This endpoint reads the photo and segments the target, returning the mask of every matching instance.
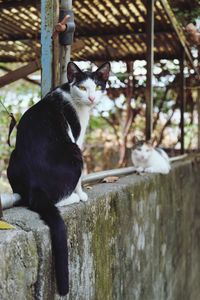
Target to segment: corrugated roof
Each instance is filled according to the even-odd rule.
[[[109,60],[127,60],[144,59],[146,54],[146,5],[147,0],[138,0],[134,1],[130,0],[81,0],[83,1],[74,0],[73,4],[76,26],[75,41],[82,41],[82,45],[81,49],[77,48],[72,53],[72,60],[79,60],[102,61]],[[40,27],[41,23],[40,16],[40,0],[0,0],[0,62],[25,62],[33,60],[40,55]],[[162,1],[156,0],[155,5],[155,59],[166,58],[172,59],[180,56],[181,46],[177,35],[162,4]]]

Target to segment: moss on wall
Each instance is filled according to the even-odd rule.
[[[200,244],[199,233],[200,223],[199,219],[200,209],[199,197],[200,191],[200,165],[198,156],[193,156],[174,165],[169,175],[148,175],[140,176],[135,174],[121,178],[118,182],[111,184],[99,184],[95,186],[88,192],[89,198],[88,202],[70,206],[62,209],[62,214],[68,228],[69,238],[68,237],[70,269],[70,295],[65,299],[76,300],[185,300],[197,300],[200,294],[199,282],[200,278]],[[13,285],[16,290],[22,289],[26,299],[59,299],[55,292],[55,281],[52,264],[50,241],[48,229],[39,219],[37,215],[23,208],[17,208],[6,211],[5,215],[9,222],[17,224],[21,229],[15,233],[21,248],[20,259],[22,266],[13,276]],[[4,281],[0,281],[0,299],[4,300],[11,299],[14,295],[13,289],[10,289],[9,275],[14,267],[8,261],[14,261],[14,251],[11,245],[15,239],[11,232],[7,232],[7,243],[0,232],[0,250],[8,248],[7,258],[3,257],[0,264],[0,273]],[[22,236],[30,239],[28,245]]]

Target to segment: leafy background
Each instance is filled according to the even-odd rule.
[[[133,144],[133,140],[134,136],[144,139],[145,125],[145,96],[146,74],[146,61],[135,61],[133,64],[133,71],[130,72],[130,65],[123,62],[112,62],[112,72],[108,86],[107,93],[98,106],[94,109],[86,136],[84,153],[85,161],[85,172],[87,173],[107,169],[130,165],[130,150]],[[178,60],[169,61],[167,60],[162,60],[154,65],[154,100],[153,141],[156,146],[161,146],[166,149],[171,156],[180,153],[180,105],[181,101],[180,96],[180,77],[179,64]],[[16,119],[19,120],[24,111],[37,102],[40,98],[40,86],[32,84],[23,80],[18,81],[6,86],[0,90],[0,99],[10,112],[14,113]],[[185,133],[185,143],[187,151],[192,151],[197,149],[197,135],[198,127],[197,104],[199,83],[193,70],[189,70],[186,66],[185,71],[187,89],[186,90]],[[1,178],[6,179],[6,170],[10,154],[15,143],[16,129],[12,133],[11,141],[12,147],[10,148],[6,143],[10,119],[0,104],[0,172]],[[170,3],[177,17],[184,28],[188,23],[198,21],[200,14],[200,6],[198,0],[191,1],[171,0]],[[95,69],[94,65],[88,62],[84,62],[78,64],[82,68]],[[193,53],[196,58],[195,63],[198,68],[198,50],[195,45],[191,45]],[[18,64],[5,64],[0,64],[0,68],[6,66],[12,69],[18,68]],[[40,77],[38,72],[30,76],[38,79]],[[0,76],[4,74],[4,71],[0,71]]]

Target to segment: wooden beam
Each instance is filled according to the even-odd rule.
[[[30,63],[16,70],[12,71],[11,71],[7,74],[4,75],[0,77],[0,88],[6,85],[16,81],[23,78],[36,71],[40,69],[40,63],[35,61],[34,62],[30,62]]]
[[[84,55],[80,58],[76,56],[76,53],[73,53],[73,59],[77,61],[81,61],[85,60],[93,62],[98,62],[99,64],[99,65],[107,60],[114,61],[125,61],[123,62],[138,60],[144,60],[146,59],[146,55],[144,54],[130,54],[122,56],[121,55],[111,56],[107,53],[95,55],[90,55],[86,54],[84,57]],[[167,60],[179,59],[180,57],[180,53],[175,54],[177,55],[171,55],[165,56],[167,55],[154,54],[154,61],[158,61],[162,59],[169,59]]]
[[[78,39],[96,38],[101,37],[101,38],[105,38],[105,37],[109,39],[110,38],[121,36],[125,37],[128,36],[132,36],[134,37],[135,35],[140,36],[144,36],[147,34],[145,30],[135,29],[133,30],[135,31],[125,28],[123,28],[123,30],[116,31],[113,30],[109,31],[103,30],[99,33],[100,32],[83,32],[85,33],[75,35],[75,38]],[[175,32],[170,28],[166,29],[166,28],[163,30],[160,28],[156,30],[154,30],[154,34],[157,35],[169,34],[173,34]]]
[[[7,36],[5,37],[1,36],[0,38],[0,42],[11,41],[25,41],[30,40],[35,41],[37,39],[38,41],[41,37],[40,33],[29,34],[29,35],[22,33],[24,34],[7,34]]]
[[[21,78],[28,82],[36,85],[40,86],[40,83],[38,81],[30,79],[31,78],[25,77],[23,78]],[[2,70],[7,72],[11,72],[12,70],[4,66],[0,65],[0,69],[2,69]]]
[[[123,56],[119,55],[112,57],[110,56],[106,53],[102,54],[102,53],[97,55],[97,53],[94,54],[96,55],[89,55],[87,52],[86,56],[82,56],[81,58],[76,56],[76,52],[78,48],[80,51],[83,47],[80,50],[79,45],[75,49],[73,54],[73,47],[77,45],[76,44],[76,42],[75,42],[72,47],[73,59],[77,61],[81,61],[85,60],[93,62],[98,61],[99,65],[107,60],[114,61],[125,61],[123,62],[129,61],[140,60],[144,60],[146,59],[146,55],[141,53],[142,54],[131,54],[125,55]],[[180,52],[179,52],[175,54],[166,55],[162,54],[163,55],[154,53],[154,61],[158,61],[161,59],[166,59],[171,60],[180,58]],[[12,62],[24,62],[23,58],[20,60],[17,56],[17,60],[14,56],[13,58],[9,56],[5,57],[0,56],[0,60],[3,64],[4,61],[5,63]]]
[[[191,53],[186,43],[186,38],[184,33],[177,20],[168,3],[167,0],[160,0],[165,11],[176,33],[183,48],[186,56],[189,62],[192,67],[200,77],[200,74],[198,70],[194,65],[193,58]]]
[[[77,33],[75,36],[75,40],[80,40],[80,39],[84,40],[90,38],[109,38],[107,39],[112,38],[120,36],[126,37],[127,36],[132,36],[134,37],[135,35],[140,36],[145,36],[147,32],[137,30],[131,31],[126,28],[122,31],[117,31],[119,32],[113,31],[114,32],[107,31],[99,33],[97,32],[86,32],[82,34],[78,35]],[[19,34],[15,35],[11,34],[7,35],[7,37],[0,37],[0,42],[3,41],[14,41],[33,40],[42,38],[40,33],[36,33],[29,36],[25,34]],[[175,32],[170,29],[160,30],[162,29],[156,30],[155,29],[154,34],[157,36],[165,34],[172,34]]]
[[[21,7],[28,7],[32,6],[37,8],[40,9],[40,1],[32,0],[26,1],[28,0],[22,0],[18,1],[14,0],[15,1],[9,1],[0,3],[0,10],[5,9],[9,9]]]
[[[184,144],[184,120],[185,102],[185,84],[184,67],[185,57],[184,48],[183,50],[182,56],[180,59],[180,117],[180,123],[181,137],[180,142],[181,140],[181,154],[183,154],[185,149]]]
[[[147,24],[146,22],[147,28],[147,59],[147,72],[146,93],[146,138],[148,141],[151,137],[152,133],[152,125],[153,105],[153,74],[154,54],[153,50],[154,46],[154,0],[148,0],[147,3]]]
[[[126,165],[127,163],[127,147],[126,145],[127,141],[127,137],[132,123],[133,117],[133,112],[131,106],[131,101],[133,94],[133,87],[134,83],[133,72],[133,62],[127,62],[126,65],[127,65],[128,81],[127,86],[125,91],[126,99],[126,106],[127,104],[126,111],[126,117],[123,128],[122,136],[122,140],[120,144],[119,155],[119,161],[118,165],[121,167]]]

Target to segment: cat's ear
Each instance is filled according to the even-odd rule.
[[[151,139],[147,140],[146,143],[150,146],[154,147],[155,145],[155,141],[156,143],[155,138],[151,137]]]
[[[67,66],[67,73],[68,83],[72,83],[76,77],[78,75],[76,74],[82,73],[82,72],[76,64],[72,62],[69,62]]]
[[[95,71],[96,75],[100,81],[106,82],[108,80],[111,68],[110,64],[111,63],[107,62],[102,65]]]
[[[134,136],[133,135],[132,141],[134,145],[138,143],[140,141],[138,137]]]

